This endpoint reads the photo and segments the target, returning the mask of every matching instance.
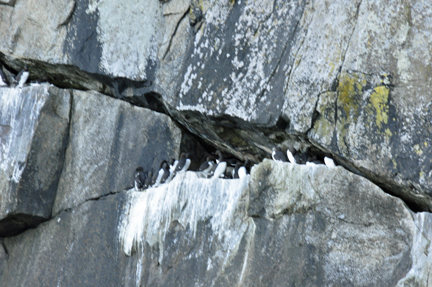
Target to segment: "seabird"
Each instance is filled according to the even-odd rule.
[[[143,188],[146,178],[146,176],[144,172],[144,170],[142,166],[140,166],[136,168],[135,173],[135,181],[134,179],[135,185],[135,190],[137,191]]]
[[[294,164],[300,164],[300,158],[296,150],[292,147],[291,147],[287,149],[287,156],[289,161]]]
[[[166,160],[163,160],[160,164],[159,170],[155,175],[153,178],[155,178],[155,180],[153,186],[156,187],[160,184],[163,176],[164,176],[165,172],[165,165],[167,170],[168,168],[168,163],[167,165]]]
[[[9,86],[10,84],[8,79],[2,68],[3,68],[3,65],[0,64],[0,86]]]
[[[179,161],[172,158],[170,161],[169,172],[169,176],[167,180],[166,179],[166,183],[169,183],[175,175],[176,173],[176,168],[179,162]]]
[[[242,168],[242,162],[240,161],[239,160],[236,164],[232,174],[232,176],[234,179],[238,179],[239,177],[239,170],[241,166]]]
[[[152,182],[153,170],[152,170],[148,172],[147,179],[146,179],[144,184],[143,189],[146,189],[152,185]]]
[[[332,168],[336,167],[335,163],[334,163],[333,159],[332,159],[328,157],[324,157],[324,162],[327,167]]]
[[[191,161],[189,158],[190,153],[182,153],[180,159],[179,158],[178,164],[176,168],[176,172],[183,172],[187,171],[191,163]]]
[[[165,162],[162,167],[162,168],[164,172],[161,179],[161,183],[166,183],[166,182],[170,175],[169,167],[167,162]]]
[[[247,176],[247,166],[250,164],[249,159],[247,159],[244,165],[239,168],[238,170],[238,174],[239,178],[243,178]]]
[[[273,148],[272,157],[274,161],[278,161],[287,162],[287,158],[283,152],[282,151],[281,147],[277,146],[278,147]]]
[[[29,76],[28,68],[27,65],[25,65],[23,70],[20,71],[16,77],[16,82],[18,82],[18,87],[22,88],[25,83],[27,80]]]
[[[235,167],[236,163],[237,165],[238,160],[234,158],[228,158],[230,159],[225,159],[226,163],[227,161],[227,166],[230,166]]]
[[[202,163],[199,168],[199,172],[205,177],[207,177],[211,175],[211,170],[212,172],[213,167],[215,164],[211,159],[210,157],[207,157],[205,162]]]
[[[212,178],[218,178],[222,175],[223,175],[226,169],[227,165],[227,164],[224,158],[223,157],[222,153],[218,150],[217,149],[216,153],[219,157],[217,166],[215,170]]]

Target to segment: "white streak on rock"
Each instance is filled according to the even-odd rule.
[[[151,247],[158,243],[161,251],[159,255],[159,263],[163,258],[164,242],[166,234],[171,223],[177,220],[185,229],[189,228],[194,238],[196,234],[198,222],[209,219],[214,233],[219,239],[228,258],[230,252],[236,249],[247,228],[248,224],[244,223],[238,216],[240,199],[248,190],[248,183],[249,177],[233,180],[215,179],[211,180],[199,178],[194,172],[186,172],[175,177],[171,183],[162,185],[157,188],[151,188],[144,192],[128,191],[129,204],[125,209],[120,228],[120,240],[123,244],[124,254],[131,255],[134,250],[139,250],[147,242]]]
[[[6,174],[4,175],[18,184],[24,169],[27,156],[30,150],[32,139],[35,131],[40,112],[46,101],[48,93],[49,86],[40,86],[40,88],[32,87],[20,89],[10,88],[0,89],[0,172]]]

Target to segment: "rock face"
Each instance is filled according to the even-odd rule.
[[[7,236],[15,234],[29,227],[33,227],[50,217],[52,207],[56,194],[57,186],[62,168],[69,130],[70,103],[71,99],[70,91],[60,89],[47,85],[42,85],[37,87],[26,87],[21,90],[4,88],[0,89],[0,100],[1,104],[0,117],[0,162],[0,236]]]
[[[161,159],[178,158],[182,136],[180,129],[165,115],[141,108],[132,106],[128,103],[110,98],[94,92],[63,90],[47,85],[41,85],[22,88],[0,88],[1,111],[0,116],[1,153],[0,236],[13,235],[36,225],[62,210],[75,206],[91,198],[96,198],[128,187],[133,185],[133,172],[138,165],[145,166],[147,172],[152,168],[157,169]]]
[[[371,285],[428,286],[431,273],[432,201],[432,142],[431,43],[432,3],[421,0],[290,1],[174,0],[123,1],[99,0],[24,1],[0,0],[0,64],[10,78],[28,64],[31,82],[47,77],[50,84],[18,88],[0,86],[0,285],[130,285],[190,286],[195,285],[251,286],[284,285]],[[188,173],[177,177],[172,184],[142,194],[124,190],[132,185],[134,168],[157,169],[161,159],[178,158],[180,151],[194,152],[193,169],[216,148],[242,160],[249,159],[256,164],[269,157],[274,145],[312,151],[317,157],[332,156],[343,168],[295,166],[264,161],[246,181],[207,181]],[[75,274],[84,274],[77,282]]]
[[[237,180],[201,179],[191,172],[179,175],[169,184],[143,192],[129,191],[107,196],[98,200],[91,200],[70,210],[59,213],[56,217],[34,229],[17,236],[5,239],[4,245],[9,255],[2,277],[2,286],[34,286],[58,284],[68,286],[88,285],[165,286],[217,285],[230,286],[330,286],[368,286],[376,284],[382,286],[411,286],[414,282],[423,287],[430,272],[430,262],[432,217],[426,213],[413,214],[400,199],[388,195],[366,179],[353,174],[340,167],[333,169],[322,166],[308,167],[266,160],[254,169],[249,177]],[[29,266],[44,266],[43,270]]]
[[[79,1],[65,0],[54,5],[50,2],[34,4],[26,1],[0,6],[3,21],[0,25],[0,59],[16,71],[26,62],[34,75],[48,75],[51,81],[59,86],[92,89],[147,107],[156,106],[170,114],[194,133],[241,158],[246,156],[261,160],[273,145],[288,140],[306,140],[323,153],[331,153],[349,169],[372,180],[391,193],[403,198],[420,209],[432,210],[431,137],[431,94],[428,88],[430,51],[429,22],[431,5],[418,0],[408,3],[390,0],[352,1],[289,1],[269,0],[261,1],[193,0],[152,1],[120,4],[115,1]]]
[[[97,93],[74,91],[73,96],[71,129],[62,175],[60,179],[53,211],[54,215],[63,209],[70,208],[90,198],[96,198],[114,191],[122,190],[133,184],[133,174],[137,166],[143,166],[147,172],[152,168],[156,171],[162,159],[179,158],[181,138],[181,131],[167,116],[141,108],[132,106],[128,103],[110,98]]]

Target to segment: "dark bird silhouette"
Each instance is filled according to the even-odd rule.
[[[287,158],[285,154],[282,151],[281,147],[277,146],[278,147],[273,148],[272,157],[274,161],[278,161],[287,162]]]
[[[143,189],[145,189],[149,188],[152,184],[153,170],[152,170],[148,172],[147,177],[144,184]]]
[[[135,190],[139,190],[143,188],[146,178],[146,176],[144,172],[144,170],[142,166],[138,166],[135,171],[135,180],[134,178],[135,186]]]

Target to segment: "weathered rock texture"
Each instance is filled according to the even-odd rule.
[[[165,115],[110,98],[95,92],[85,92],[73,90],[62,90],[49,85],[41,85],[22,88],[0,88],[1,109],[0,113],[1,167],[0,174],[1,197],[0,204],[0,236],[9,236],[35,226],[61,210],[73,207],[91,198],[96,198],[128,187],[133,185],[133,172],[137,166],[157,169],[161,160],[169,158],[178,158],[182,136],[180,129]]]
[[[388,192],[399,196],[421,209],[432,210],[431,94],[429,89],[430,73],[430,3],[419,0],[404,2],[390,0],[326,1],[292,1],[270,0],[261,1],[193,0],[152,1],[131,3],[112,1],[79,1],[65,0],[60,3],[23,1],[10,5],[0,5],[0,40],[0,58],[11,68],[17,70],[26,62],[30,67],[32,76],[48,75],[51,82],[61,86],[92,89],[170,114],[194,133],[241,158],[248,156],[260,161],[274,144],[286,140],[306,140],[325,153],[331,153],[348,168],[376,182]]]
[[[427,213],[413,214],[400,199],[388,195],[372,183],[341,168],[331,169],[324,166],[308,167],[264,160],[259,166],[255,166],[250,177],[241,180],[201,179],[191,172],[177,176],[172,183],[142,193],[130,191],[107,196],[98,200],[90,200],[79,206],[63,212],[37,228],[4,240],[4,245],[9,254],[0,286],[36,286],[45,285],[76,286],[80,285],[129,286],[244,286],[368,286],[372,285],[387,286],[412,286],[415,282],[424,287],[430,274],[432,217]]]
[[[62,168],[69,130],[70,103],[71,99],[70,91],[60,89],[47,85],[35,87],[26,87],[22,89],[16,89],[0,88],[0,95],[0,222],[0,236],[6,236],[15,234],[29,227],[33,227],[42,221],[50,217],[53,203],[56,196],[57,186]]]
[[[0,284],[6,286],[57,285],[163,285],[186,286],[195,285],[376,285],[427,286],[431,275],[431,214],[410,212],[400,198],[415,211],[432,211],[432,141],[431,44],[432,3],[422,0],[289,1],[283,0],[242,1],[222,0],[116,1],[110,0],[0,1],[0,60],[6,71],[17,72],[26,64],[30,69],[30,80],[46,78],[59,89],[48,85],[19,88],[0,88],[0,237],[18,235],[0,240]],[[132,183],[132,173],[138,164],[156,169],[160,160],[178,156],[180,149],[196,152],[195,167],[202,154],[173,121],[200,137],[205,146],[213,146],[242,159],[248,158],[259,162],[269,155],[274,145],[308,148],[320,157],[331,155],[355,176],[341,168],[310,167],[265,163],[255,170],[249,182],[229,181],[207,181],[185,174],[168,186],[146,193],[119,193]],[[84,274],[76,282],[76,274]]]
[[[144,166],[148,172],[152,166],[155,172],[163,159],[178,158],[180,149],[181,131],[167,116],[145,109],[133,106],[128,103],[110,98],[98,93],[74,91],[71,115],[72,119],[71,123],[69,143],[53,209],[54,215],[63,209],[70,208],[90,198],[96,198],[114,191],[122,190],[133,184],[133,174],[136,166]]]

